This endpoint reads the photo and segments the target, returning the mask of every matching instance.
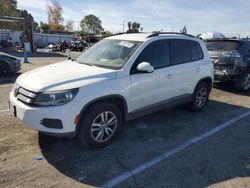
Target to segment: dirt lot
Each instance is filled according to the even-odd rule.
[[[123,131],[111,145],[105,148],[97,150],[90,150],[81,145],[77,139],[60,139],[42,135],[27,127],[24,123],[13,117],[8,108],[8,95],[17,75],[0,77],[0,187],[81,187],[106,185],[111,181],[118,181],[117,176],[126,173],[130,175],[122,181],[113,185],[117,187],[231,187],[250,188],[250,182],[250,118],[249,114],[243,118],[233,121],[229,121],[249,112],[250,104],[250,92],[240,93],[236,92],[230,84],[216,84],[211,94],[209,103],[206,109],[199,113],[190,112],[185,106],[176,107],[128,122],[124,126]],[[23,65],[23,72],[34,68],[66,59],[63,54],[52,55],[48,58],[45,54],[29,58],[30,63]],[[133,169],[144,166],[153,160],[172,150],[172,155],[147,168],[139,173],[134,173]],[[201,137],[201,135],[227,123],[229,126],[205,138]],[[203,139],[177,152],[175,148],[179,148],[189,140],[198,137]],[[42,160],[37,160],[36,157],[42,157]],[[71,55],[76,58],[77,53]]]

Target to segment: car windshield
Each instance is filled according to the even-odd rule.
[[[228,51],[237,50],[237,49],[239,46],[239,42],[237,41],[210,41],[206,42],[207,49],[211,51],[223,51],[227,50]]]
[[[93,46],[87,50],[76,59],[76,61],[80,63],[85,64],[92,66],[97,66],[112,69],[121,69],[125,64],[141,43],[142,42],[132,41],[119,40],[109,39],[104,39]]]

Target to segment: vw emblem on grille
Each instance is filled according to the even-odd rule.
[[[16,87],[14,91],[14,96],[16,97],[19,91],[19,88],[21,87]]]

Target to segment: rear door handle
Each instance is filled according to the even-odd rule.
[[[197,67],[196,70],[196,72],[200,72],[201,70],[201,68]]]
[[[168,79],[172,79],[173,77],[173,75],[172,74],[168,74],[167,77]]]

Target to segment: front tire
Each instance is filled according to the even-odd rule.
[[[85,145],[86,147],[91,148],[99,148],[107,146],[115,137],[119,132],[121,127],[122,121],[122,115],[120,109],[115,105],[111,103],[100,102],[102,103],[97,103],[89,107],[86,112],[81,119],[78,137],[81,143]]]
[[[207,83],[206,82],[202,82],[200,83],[196,86],[196,87],[194,92],[192,98],[190,105],[191,109],[194,111],[201,111],[206,105],[208,101],[210,88],[209,87]]]
[[[10,74],[11,72],[11,70],[8,64],[6,63],[0,62],[0,75],[6,74]]]

